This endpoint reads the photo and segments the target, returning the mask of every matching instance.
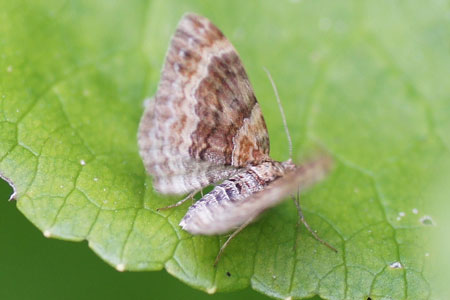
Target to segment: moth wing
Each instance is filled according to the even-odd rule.
[[[269,157],[269,140],[265,123],[248,78],[237,52],[221,31],[206,18],[192,14],[186,14],[181,20],[172,39],[166,58],[157,92],[153,102],[146,109],[140,123],[138,137],[140,153],[147,171],[154,177],[153,184],[156,190],[162,193],[180,194],[196,190],[231,176],[236,170],[249,164],[257,164]]]
[[[278,204],[288,197],[294,195],[299,191],[303,190],[323,179],[330,169],[332,164],[331,158],[327,157],[321,158],[309,161],[271,183],[264,189],[240,201],[234,202],[211,203],[201,206],[197,206],[195,210],[190,210],[189,221],[183,219],[180,225],[185,230],[193,234],[214,235],[226,233],[237,228],[249,220],[253,220],[264,211]]]

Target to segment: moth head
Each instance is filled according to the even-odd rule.
[[[288,159],[288,160],[281,163],[286,172],[288,172],[293,170],[297,167],[296,166],[292,161],[292,159]]]

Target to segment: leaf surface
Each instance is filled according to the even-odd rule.
[[[236,290],[251,284],[255,289],[275,298],[304,298],[317,294],[326,299],[438,299],[440,291],[432,261],[434,250],[432,238],[445,222],[445,214],[439,213],[440,202],[450,194],[442,191],[449,173],[450,115],[448,72],[450,65],[448,2],[355,1],[351,2],[300,1],[270,2],[256,6],[250,1],[183,2],[165,1],[47,1],[25,3],[21,1],[0,1],[0,174],[14,183],[20,211],[47,236],[76,241],[87,240],[91,248],[104,260],[120,270],[157,270],[163,268],[186,283],[209,292]],[[318,145],[333,154],[337,166],[326,180],[302,196],[302,203],[307,220],[320,236],[339,249],[337,255],[316,242],[305,229],[296,227],[297,216],[293,203],[287,202],[269,211],[232,241],[217,269],[212,266],[219,247],[227,238],[191,236],[177,227],[188,206],[162,212],[155,210],[179,200],[154,193],[137,151],[136,133],[144,99],[154,94],[167,45],[179,18],[185,11],[193,11],[209,17],[228,37],[239,51],[253,84],[269,129],[273,159],[287,159],[287,145],[273,92],[262,68],[266,65],[277,82],[298,156]]]

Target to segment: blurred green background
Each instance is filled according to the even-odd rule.
[[[242,291],[222,294],[209,295],[185,285],[164,271],[154,272],[128,272],[120,273],[105,263],[87,247],[86,242],[77,243],[45,238],[40,231],[27,220],[16,208],[15,201],[7,202],[12,191],[6,182],[0,179],[0,299],[170,299],[270,299],[248,288]]]

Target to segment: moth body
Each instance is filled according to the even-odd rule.
[[[193,14],[186,14],[181,20],[169,46],[158,89],[154,98],[147,106],[140,122],[138,134],[139,151],[147,172],[153,176],[152,184],[155,190],[164,194],[181,194],[194,193],[210,185],[222,182],[190,208],[179,224],[183,229],[193,234],[213,235],[228,232],[235,228],[243,228],[264,211],[304,188],[323,178],[330,166],[330,160],[323,158],[307,162],[299,166],[294,165],[291,161],[279,162],[272,160],[269,155],[270,149],[269,137],[262,113],[243,65],[236,50],[217,27],[206,18]]]
[[[185,230],[193,234],[212,235],[224,233],[229,231],[239,224],[235,224],[227,219],[234,219],[234,217],[226,218],[230,211],[229,208],[236,205],[240,202],[243,201],[252,195],[265,189],[271,183],[277,179],[284,176],[287,172],[292,170],[296,167],[292,162],[288,161],[283,163],[271,160],[255,166],[249,166],[242,171],[226,180],[222,183],[216,186],[211,192],[207,194],[190,207],[188,211],[179,224]],[[221,222],[216,221],[219,214],[221,217]],[[250,214],[248,218],[252,217],[250,212],[245,212]]]

